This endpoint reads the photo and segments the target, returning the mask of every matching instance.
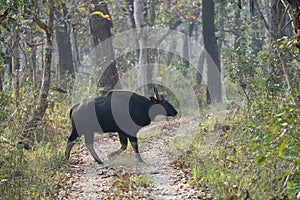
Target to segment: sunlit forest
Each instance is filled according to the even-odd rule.
[[[224,199],[228,200],[241,199],[247,200],[254,199],[286,200],[300,199],[300,0],[173,0],[125,0],[121,1],[85,0],[1,0],[0,9],[0,193],[0,200],[23,199]],[[102,131],[92,137],[86,133],[94,125],[89,116],[95,116]],[[83,110],[87,102],[94,102],[93,111]],[[110,106],[96,107],[109,98],[113,99]],[[117,120],[125,121],[128,131],[121,128]],[[77,119],[84,121],[84,128],[79,129]],[[120,116],[109,121],[109,112]],[[130,93],[130,100],[119,100]],[[148,106],[140,105],[142,97]],[[122,113],[128,110],[128,120]],[[148,121],[144,124],[143,117],[147,117]],[[114,128],[105,129],[107,124]],[[112,93],[120,90],[124,92]]]

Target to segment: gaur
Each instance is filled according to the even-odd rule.
[[[107,95],[100,97],[88,99],[74,106],[70,111],[70,116],[72,124],[72,131],[67,143],[67,146],[65,154],[67,159],[69,159],[71,150],[77,138],[84,135],[85,139],[85,144],[95,161],[101,164],[103,163],[96,153],[93,146],[94,136],[95,132],[100,133],[117,132],[118,134],[121,145],[120,149],[110,154],[110,156],[118,155],[127,148],[128,138],[135,153],[135,157],[141,162],[144,162],[139,153],[137,135],[138,131],[143,127],[149,125],[156,115],[172,116],[176,116],[178,111],[161,95],[158,92],[156,88],[154,88],[154,96],[149,98],[137,94],[133,92],[116,90],[110,91]]]

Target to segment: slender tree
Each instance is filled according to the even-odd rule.
[[[36,44],[36,29],[32,26],[31,25],[30,32],[30,36],[29,43],[31,44],[27,44],[31,47],[30,58],[30,72],[33,88],[34,92],[36,90],[37,86],[37,45],[39,44]]]
[[[214,16],[215,16],[214,8],[215,8],[213,0],[204,0],[202,3],[202,16],[203,28],[204,46],[207,52],[210,56],[210,58],[207,58],[207,71],[208,85],[207,89],[206,98],[207,103],[222,102],[221,76],[221,69],[220,56],[218,51],[217,40],[215,33],[215,20]]]
[[[63,2],[56,13],[57,18],[59,18],[59,24],[56,29],[56,39],[58,50],[59,61],[58,66],[58,70],[59,80],[63,80],[66,76],[73,75],[74,71],[73,58],[71,46],[70,35],[70,29],[67,21],[67,17],[68,11],[66,6]]]
[[[127,0],[126,3],[128,11],[129,21],[130,19],[131,28],[134,29],[136,28],[136,26],[134,18],[134,0]]]
[[[257,11],[256,7],[255,9],[254,1],[257,1],[255,0],[250,0],[249,3],[251,23],[252,35],[252,48],[255,55],[258,53],[262,46],[262,42],[260,40],[261,37],[260,36],[259,28],[258,23],[259,25],[259,19]]]
[[[137,29],[137,35],[139,47],[139,59],[138,63],[139,67],[139,83],[141,87],[142,85],[142,91],[140,91],[144,94],[148,93],[147,83],[148,83],[151,78],[151,70],[148,64],[148,51],[146,48],[146,41],[147,33],[145,28],[144,27],[144,1],[142,0],[134,0],[134,17],[135,25]]]
[[[287,0],[287,1],[290,5],[291,7],[292,17],[293,22],[294,30],[296,34],[300,32],[300,0]]]
[[[278,6],[279,0],[277,0],[276,4],[276,0],[272,1],[272,8],[274,11],[273,7],[277,7],[276,12],[272,11],[271,23],[271,26],[268,22],[263,14],[259,4],[258,4],[256,0],[253,0],[254,5],[258,12],[258,15],[261,19],[262,23],[269,33],[269,35],[268,35],[273,43],[273,45],[271,45],[271,52],[274,52],[277,57],[276,60],[280,65],[287,86],[287,90],[290,94],[293,89],[292,81],[290,73],[288,69],[288,66],[285,59],[282,51],[279,47],[279,43],[277,42],[277,38],[282,35],[282,30],[278,30],[283,28],[280,21],[283,21],[284,17],[285,16],[280,16],[280,19],[279,16],[279,8]],[[291,97],[293,102],[295,102],[293,95]],[[276,32],[274,34],[274,32],[276,28]],[[277,28],[275,27],[273,26],[277,26]],[[272,22],[272,21],[274,21],[276,22]]]
[[[112,37],[111,29],[113,26],[112,20],[108,10],[107,4],[100,0],[92,0],[90,11],[90,26],[92,37],[92,47],[97,49],[96,53],[98,54],[93,58],[95,63],[93,63],[101,68],[101,76],[98,82],[98,86],[100,89],[100,93],[105,94],[110,90],[117,87],[118,79],[118,72],[116,66],[115,58],[112,41],[111,37]],[[100,44],[100,48],[96,47]]]
[[[13,25],[11,34],[11,49],[12,67],[12,77],[14,92],[16,99],[20,98],[19,97],[19,76],[20,64],[19,45],[19,39],[20,41],[19,34],[19,26],[20,25],[17,24]],[[16,102],[18,102],[17,100]]]
[[[43,29],[46,34],[46,43],[45,50],[44,67],[42,73],[42,78],[40,91],[39,95],[39,99],[36,112],[34,117],[33,120],[39,120],[43,117],[48,106],[47,99],[50,86],[51,76],[52,53],[52,41],[53,37],[54,17],[54,4],[53,0],[49,0],[47,1],[48,5],[48,18],[46,23],[44,23],[36,14],[34,17],[34,21],[37,23],[39,27]]]

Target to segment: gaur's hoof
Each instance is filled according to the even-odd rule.
[[[99,164],[104,164],[103,161],[99,160],[94,160]]]
[[[117,155],[114,151],[112,154],[111,152],[108,156],[109,160],[110,159],[116,156]]]
[[[138,159],[139,163],[144,164],[148,164],[143,160],[139,160]]]
[[[138,160],[140,165],[146,166],[150,166],[143,160]]]
[[[147,163],[145,162],[144,161],[140,155],[141,154],[137,154],[135,155],[136,159],[140,162],[138,163],[145,164]]]
[[[109,154],[108,157],[110,159],[113,157],[120,155],[120,153],[124,150],[121,149],[116,151],[115,151]]]

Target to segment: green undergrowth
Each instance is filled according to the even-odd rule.
[[[51,96],[46,114],[42,122],[37,123],[36,127],[29,129],[26,123],[31,115],[34,104],[32,99],[27,99],[20,97],[18,104],[14,104],[11,96],[1,94],[1,104],[5,109],[0,111],[0,191],[0,199],[6,200],[17,199],[55,199],[60,188],[63,187],[67,179],[64,174],[67,170],[67,163],[64,158],[64,154],[66,143],[66,137],[69,127],[69,120],[66,114],[62,114],[67,106],[55,100],[55,95]]]
[[[1,165],[0,178],[1,199],[53,199],[57,194],[59,188],[62,184],[65,178],[64,171],[65,173],[66,167],[65,163],[63,160],[64,143],[61,142],[61,139],[57,138],[46,143],[42,142],[34,144],[34,149],[27,150],[21,145],[3,144],[3,140],[0,148],[1,156],[0,161]]]
[[[211,110],[207,115],[207,121],[199,125],[199,130],[195,132],[195,137],[193,143],[180,158],[176,163],[179,167],[189,172],[189,183],[198,189],[200,199],[242,199],[246,198],[257,199],[297,199],[300,195],[300,119],[300,106],[296,104],[292,104],[289,100],[281,100],[279,101],[257,101],[247,108],[241,107],[237,109],[230,109],[225,115],[224,120],[218,120],[218,114]],[[210,144],[209,149],[204,141],[211,137],[215,137],[210,141],[216,141]],[[179,140],[175,140],[171,142],[179,143]]]

